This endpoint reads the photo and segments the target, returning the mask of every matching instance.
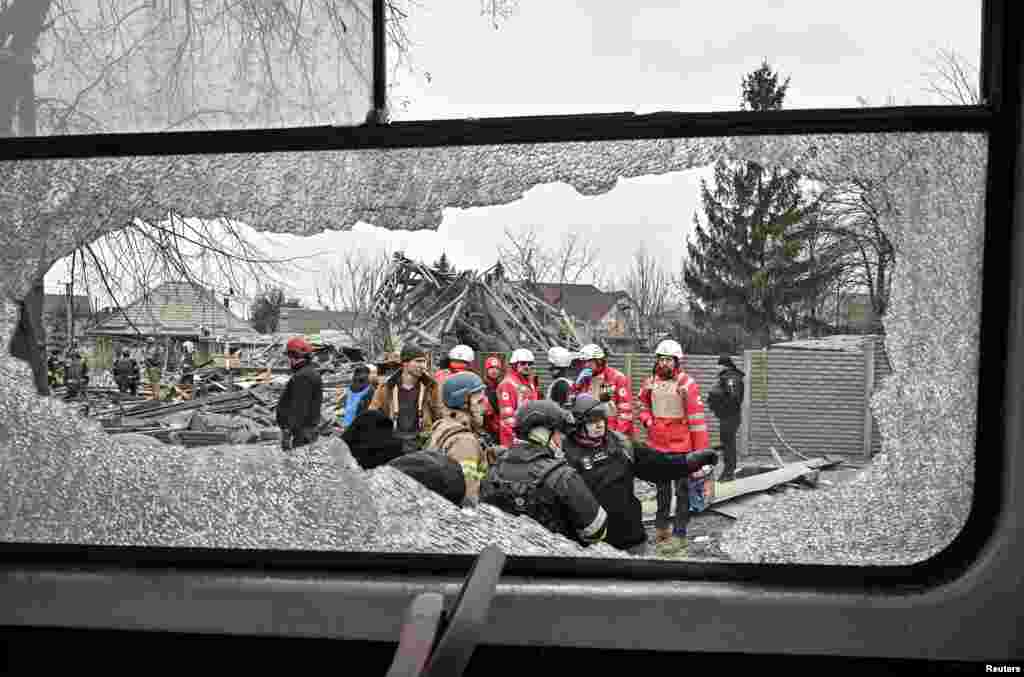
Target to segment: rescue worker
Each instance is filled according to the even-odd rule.
[[[121,357],[115,363],[113,367],[113,375],[118,388],[121,393],[129,393],[133,395],[137,395],[137,391],[139,379],[139,365],[137,361],[131,357],[129,348],[123,348]]]
[[[673,340],[665,340],[656,345],[654,374],[645,380],[639,395],[641,407],[640,420],[647,430],[648,445],[665,454],[685,454],[708,449],[709,442],[704,409],[697,382],[681,369],[682,349],[679,343]],[[671,555],[676,554],[684,555],[687,548],[687,527],[689,519],[689,478],[684,478],[670,482],[657,483],[656,543],[659,554]],[[669,515],[672,503],[673,485],[676,498],[675,520],[669,529]]]
[[[596,398],[613,404],[608,426],[612,430],[631,437],[634,433],[632,387],[628,377],[621,372],[607,365],[607,357],[605,351],[596,344],[588,344],[581,349],[580,354],[584,361],[584,367],[577,377],[573,394],[588,392]]]
[[[366,366],[368,370],[368,382],[370,386],[374,391],[379,384],[379,373],[377,365],[373,363],[367,363]]]
[[[487,469],[496,459],[481,443],[479,436],[484,430],[484,404],[486,400],[484,382],[473,372],[463,372],[452,376],[446,380],[442,388],[443,399],[446,409],[444,417],[434,423],[429,444],[430,448],[443,451],[452,459],[459,463],[465,477],[467,505],[474,505],[478,502],[480,481],[486,476]]]
[[[144,361],[145,365],[146,378],[149,390],[147,394],[147,399],[159,399],[160,395],[160,384],[164,359],[163,353],[156,341],[154,337],[147,337],[147,348]]]
[[[83,393],[87,387],[89,379],[87,362],[76,347],[72,347],[65,362],[64,371],[64,382],[67,388],[66,392],[65,399],[71,399],[76,397]]]
[[[547,390],[546,398],[553,401],[564,407],[571,405],[571,394],[574,383],[572,368],[575,355],[565,347],[555,346],[548,350],[548,360],[552,370],[552,381]]]
[[[47,361],[48,383],[51,388],[58,386],[62,383],[62,368],[59,349],[53,349]]]
[[[570,408],[576,425],[574,431],[563,443],[565,458],[580,475],[598,501],[608,514],[608,530],[605,540],[612,546],[639,556],[647,555],[647,536],[644,528],[641,504],[634,491],[634,477],[654,483],[684,479],[706,465],[715,465],[718,456],[713,451],[687,454],[663,454],[645,445],[633,442],[623,434],[607,430],[610,406],[585,393],[578,396]]]
[[[394,422],[396,436],[403,441],[405,451],[410,452],[419,449],[426,440],[433,425],[443,414],[440,390],[436,382],[427,372],[427,353],[418,346],[411,344],[403,348],[400,356],[401,368],[377,387],[368,409],[381,411]]]
[[[190,341],[184,341],[180,367],[181,375],[179,381],[179,385],[185,394],[185,399],[193,399],[193,393],[195,370],[195,361],[194,344]]]
[[[552,532],[561,534],[583,545],[588,545],[603,540],[607,528],[608,516],[580,476],[566,461],[562,453],[562,435],[573,427],[572,414],[550,400],[527,401],[515,414],[516,443],[490,468],[480,488],[480,500],[513,515],[527,515]]]
[[[497,443],[500,438],[500,414],[497,389],[504,376],[504,368],[500,357],[492,356],[487,358],[484,364],[484,374],[485,392],[488,406],[485,415],[485,429],[490,437]]]
[[[321,376],[312,361],[313,347],[306,339],[297,335],[287,341],[286,352],[292,374],[279,399],[276,410],[276,421],[281,431],[281,446],[285,451],[316,441],[319,436],[323,395],[323,385]]]
[[[521,348],[513,351],[509,360],[510,368],[498,388],[499,416],[499,445],[508,449],[513,443],[517,409],[525,403],[540,399],[535,383],[531,377],[531,371],[535,360],[532,351]]]
[[[373,395],[374,389],[370,382],[371,372],[368,365],[359,365],[354,368],[350,385],[345,396],[345,406],[339,421],[343,428],[348,428],[357,416],[368,410],[369,405]]]
[[[730,355],[721,355],[717,365],[725,367],[718,375],[717,383],[708,396],[708,405],[720,423],[720,433],[724,466],[719,481],[726,482],[733,481],[737,460],[737,434],[742,421],[742,406],[744,394],[744,374],[735,364]]]
[[[470,366],[475,359],[475,353],[471,347],[466,345],[461,344],[455,346],[450,350],[448,355],[449,361],[447,367],[436,372],[434,378],[439,387],[443,386],[444,381],[452,375],[470,370]]]

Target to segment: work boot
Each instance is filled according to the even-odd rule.
[[[658,556],[675,559],[686,558],[688,550],[688,544],[687,537],[672,534],[667,540],[657,544],[655,551]]]
[[[671,538],[672,534],[671,528],[666,527],[664,528],[656,528],[655,533],[655,543],[660,544],[667,541]]]
[[[725,468],[720,476],[717,481],[722,482],[731,482],[735,480],[735,468]]]

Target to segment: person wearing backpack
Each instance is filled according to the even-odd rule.
[[[744,374],[735,364],[729,355],[721,355],[717,364],[725,368],[719,372],[717,382],[708,397],[709,407],[720,422],[720,433],[724,463],[723,472],[719,479],[722,483],[733,481],[737,460],[737,435],[742,419],[742,406],[744,394]]]

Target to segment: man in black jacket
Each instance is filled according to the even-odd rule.
[[[633,443],[624,435],[607,429],[609,406],[586,392],[577,396],[572,408],[576,428],[563,445],[566,460],[577,471],[608,515],[608,532],[604,540],[614,547],[642,556],[646,554],[647,537],[642,521],[642,507],[634,492],[634,477],[654,483],[682,479],[705,465],[715,465],[718,456],[712,451],[672,454],[662,453],[643,445]]]
[[[737,434],[742,422],[742,406],[744,395],[744,374],[736,365],[729,355],[721,355],[717,365],[725,367],[718,375],[718,380],[708,398],[709,409],[719,418],[722,449],[724,460],[723,472],[718,481],[727,482],[733,481],[737,460]]]
[[[287,354],[293,374],[282,393],[276,409],[276,420],[282,432],[282,449],[290,449],[314,442],[319,436],[323,395],[322,379],[311,359],[313,348],[303,337],[292,337],[287,344]]]

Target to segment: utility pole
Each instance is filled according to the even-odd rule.
[[[66,300],[66,314],[67,332],[66,349],[74,344],[73,306],[73,289],[72,282],[65,282]]]

